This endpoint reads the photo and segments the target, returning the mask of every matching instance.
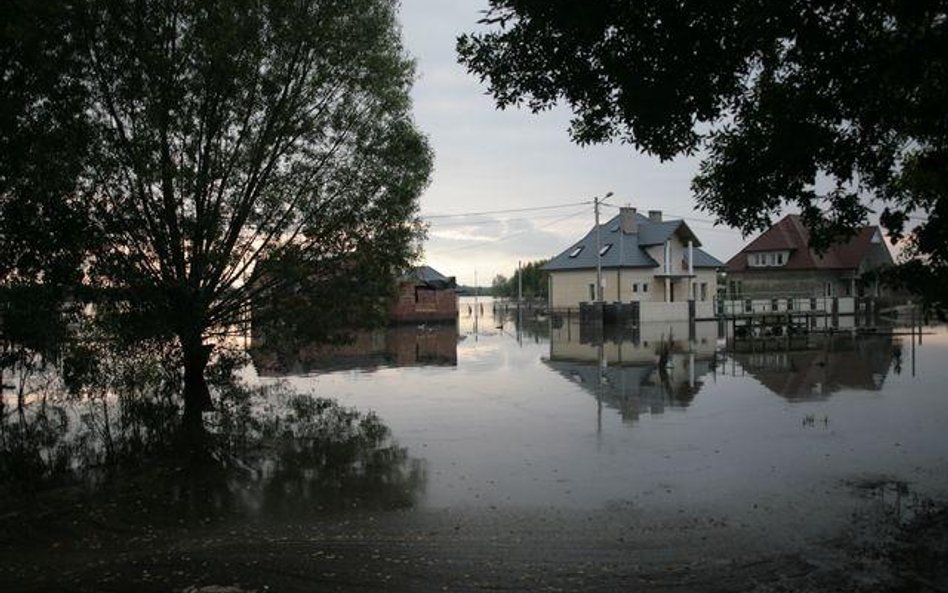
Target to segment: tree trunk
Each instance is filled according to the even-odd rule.
[[[203,344],[199,336],[198,338],[181,339],[184,368],[184,418],[185,424],[202,424],[202,413],[213,408],[208,387],[204,376],[204,372],[208,363],[213,346]]]

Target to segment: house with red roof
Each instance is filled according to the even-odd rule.
[[[879,226],[864,226],[851,238],[834,244],[820,255],[809,247],[809,233],[799,215],[791,214],[780,220],[729,260],[726,265],[727,293],[730,298],[796,297],[840,297],[881,296],[876,271],[894,264]]]

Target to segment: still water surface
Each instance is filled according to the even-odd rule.
[[[920,341],[907,335],[855,336],[847,331],[809,351],[728,353],[714,323],[699,324],[691,341],[686,326],[646,326],[636,336],[590,336],[573,320],[528,319],[521,324],[483,297],[475,307],[473,299],[462,299],[459,325],[403,328],[362,338],[355,347],[332,353],[302,352],[298,360],[277,362],[259,354],[248,376],[258,382],[284,381],[296,389],[338,399],[343,405],[376,412],[410,454],[425,461],[428,482],[415,507],[421,510],[588,510],[631,509],[637,512],[721,516],[759,530],[785,527],[785,534],[836,526],[869,484],[905,484],[918,496],[942,498],[948,491],[948,330],[929,327]],[[659,368],[659,351],[670,340],[674,344],[663,370]]]
[[[8,454],[0,456],[0,590],[193,591],[204,585],[237,591],[384,590],[628,590],[639,585],[656,590],[753,590],[757,584],[792,578],[784,589],[851,590],[851,583],[879,582],[879,546],[893,543],[893,532],[917,518],[935,534],[906,556],[944,548],[944,521],[926,521],[926,503],[948,501],[948,328],[929,326],[921,337],[900,328],[871,336],[842,331],[827,339],[807,338],[809,349],[728,347],[714,323],[648,325],[632,333],[593,331],[572,321],[530,317],[521,321],[484,300],[462,300],[458,324],[394,328],[362,334],[350,346],[278,354],[257,343],[244,376],[260,390],[226,381],[216,387],[220,408],[208,417],[207,448],[188,453],[175,445],[177,376],[148,351],[105,358],[91,368],[93,378],[116,378],[70,396],[53,367],[34,378],[43,389],[23,419],[9,411],[0,436]],[[896,563],[881,574],[903,575],[905,567]]]

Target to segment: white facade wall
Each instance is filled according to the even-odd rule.
[[[688,319],[688,302],[675,302],[671,303],[661,302],[650,302],[642,306],[640,310],[640,319],[642,323],[649,323],[661,321]]]
[[[711,319],[716,317],[714,301],[712,300],[701,302],[696,302],[696,310],[695,315],[696,319]]]
[[[655,278],[655,273],[660,273],[661,268],[628,268],[621,270],[605,268],[602,272],[603,287],[602,292],[603,300],[607,302],[621,302],[626,303],[634,301],[664,303],[665,299],[665,278]],[[595,286],[596,273],[594,269],[582,270],[556,271],[550,272],[550,306],[555,309],[578,308],[580,303],[593,300],[589,286]],[[714,269],[697,269],[694,280],[697,304],[713,303],[717,290],[717,275]],[[688,291],[688,277],[671,280],[675,283],[674,294],[676,303],[685,303],[690,297]],[[703,301],[701,287],[702,282],[706,287]]]
[[[578,270],[554,271],[550,273],[550,306],[554,309],[564,309],[569,308],[578,309],[579,303],[593,300],[590,295],[589,284],[595,285],[596,271],[592,270]],[[603,294],[606,295],[610,282],[603,273]]]
[[[695,269],[695,276],[693,280],[696,292],[695,299],[696,303],[711,303],[715,300],[717,293],[717,273],[715,269],[701,268],[703,269]],[[701,286],[704,283],[706,287],[704,295],[702,295]]]
[[[660,274],[664,273],[664,245],[655,245],[657,246],[646,247],[645,251],[654,261],[658,263],[659,267],[654,269],[654,273]]]
[[[689,326],[686,319],[663,323],[659,322],[641,323],[638,342],[634,343],[630,340],[615,341],[607,340],[601,344],[603,360],[610,366],[621,364],[654,364],[664,345],[671,340],[675,345],[676,350],[690,352],[703,359],[712,357],[716,350],[718,326],[716,322],[699,322],[695,324],[695,341],[689,341]],[[555,360],[599,361],[600,345],[580,342],[580,322],[574,318],[570,325],[555,329],[551,344],[551,358]]]

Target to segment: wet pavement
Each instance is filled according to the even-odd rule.
[[[203,460],[208,466],[173,463],[100,478],[96,483],[45,488],[0,510],[0,590],[308,591],[631,590],[719,591],[944,590],[945,502],[948,498],[948,404],[948,330],[927,326],[925,335],[856,335],[849,331],[815,341],[806,350],[727,351],[714,323],[658,325],[603,336],[572,321],[494,314],[492,301],[463,299],[459,326],[424,326],[365,334],[351,346],[278,357],[259,347],[244,375],[250,385],[331,398],[359,413],[330,424],[348,435],[327,446],[292,396],[271,397],[265,405],[284,415],[253,433],[267,437],[252,454]],[[922,546],[932,554],[927,563],[909,562]]]

